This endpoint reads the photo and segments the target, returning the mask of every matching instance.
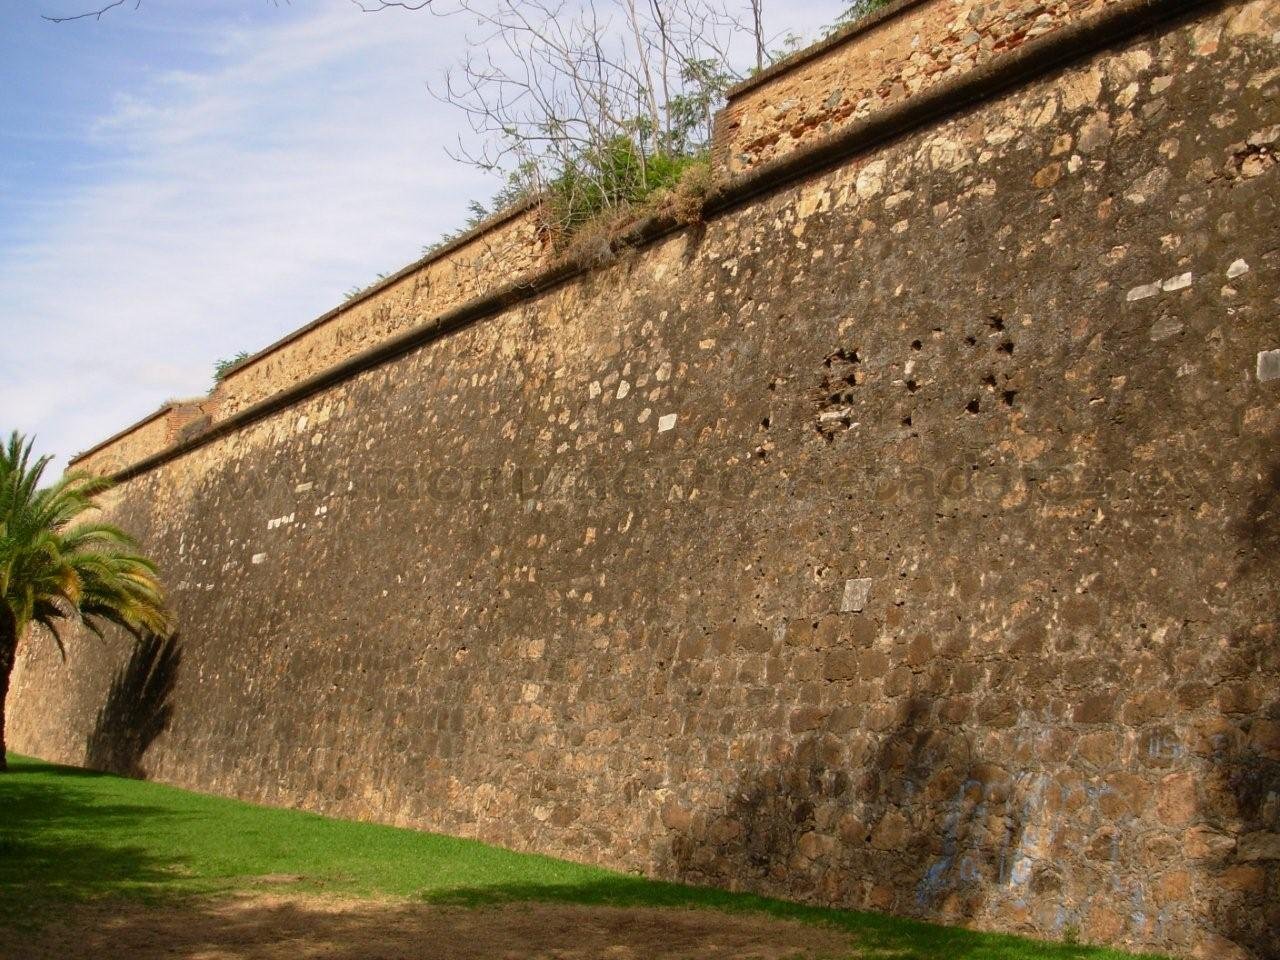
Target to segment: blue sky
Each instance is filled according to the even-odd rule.
[[[63,461],[174,398],[206,393],[215,359],[260,348],[340,302],[344,291],[416,259],[422,246],[464,221],[468,200],[490,196],[495,184],[445,154],[465,125],[452,109],[433,100],[426,88],[466,45],[470,24],[461,18],[395,10],[364,15],[348,0],[298,0],[276,6],[264,0],[146,0],[134,11],[132,2],[100,19],[54,25],[39,16],[85,10],[94,0],[27,0],[0,4],[0,428],[37,434],[39,448]],[[839,0],[774,1],[772,27],[812,32],[841,9]]]

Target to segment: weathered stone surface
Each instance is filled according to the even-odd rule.
[[[858,30],[823,57],[778,66],[766,77],[734,94],[717,128],[717,146],[734,172],[751,168],[938,85],[974,71],[1024,44],[1094,16],[1113,0],[1067,0],[1030,4],[1016,0],[938,2],[934,0],[865,30]],[[971,145],[959,139],[940,139],[929,146],[928,162],[936,169],[954,172],[974,164]],[[1067,109],[1075,110],[1096,104],[1103,95],[1102,74],[1075,74],[1063,90]],[[1040,106],[1030,114],[1030,122],[1040,125],[1052,122],[1059,108]],[[995,137],[1003,140],[1015,136],[1001,127]],[[860,183],[860,190],[872,189],[869,179]]]
[[[1259,351],[1257,358],[1257,367],[1256,374],[1259,381],[1265,382],[1280,379],[1280,349]]]
[[[1246,834],[1239,839],[1238,848],[1238,859],[1243,862],[1264,861],[1275,861],[1280,860],[1280,833],[1260,831]]]
[[[167,573],[179,617],[170,702],[120,702],[112,682],[158,666],[125,648],[72,638],[69,668],[46,643],[26,643],[14,679],[12,745],[50,759],[138,769],[170,783],[266,802],[426,828],[703,883],[1061,937],[1066,931],[1171,953],[1265,951],[1280,940],[1273,847],[1280,790],[1276,386],[1254,377],[1258,353],[1276,348],[1278,180],[1268,140],[1280,106],[1277,0],[1205,9],[764,196],[352,378],[126,482],[109,500],[110,517],[137,531]],[[845,581],[874,582],[862,612],[839,613]],[[388,306],[387,325],[409,324],[417,308]],[[1153,343],[1151,329],[1171,317],[1182,329]],[[1036,173],[1061,161],[1060,177],[1037,186]]]
[[[869,598],[872,582],[870,577],[846,580],[840,610],[846,613],[863,611]]]

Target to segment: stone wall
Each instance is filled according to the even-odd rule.
[[[535,273],[549,261],[548,239],[535,207],[526,204],[513,206],[285,337],[254,354],[228,372],[207,398],[165,404],[156,412],[71,460],[73,468],[95,473],[115,473],[162,452],[189,436],[192,423],[205,427],[231,418],[412,328],[492,290]]]
[[[796,150],[803,145],[984,66],[1028,43],[1089,19],[1119,0],[900,0],[892,6],[848,28],[818,47],[803,51],[732,90],[727,108],[720,117],[717,145],[724,167],[735,174]]]
[[[532,271],[545,263],[547,247],[535,208],[519,207],[497,216],[457,242],[413,265],[344,306],[255,355],[231,371],[217,389],[221,413],[226,418],[420,323]]]
[[[218,399],[216,395],[184,401],[169,401],[153,414],[76,457],[72,465],[78,470],[100,475],[113,475],[209,427],[218,416]]]
[[[1063,34],[1102,23],[1104,30],[1126,30],[1126,22],[1195,0],[987,0],[901,0],[820,43],[789,58],[735,88],[717,119],[711,162],[716,182],[726,193],[758,167],[800,154],[868,121],[899,114],[907,104],[928,111],[927,94],[958,101],[975,93],[954,88],[958,80],[1013,71],[1015,61],[1034,64],[1054,55]],[[535,203],[510,207],[232,368],[198,409],[205,426],[232,419],[328,371],[471,302],[554,267],[555,252]],[[186,433],[158,428],[154,421],[173,412],[167,407],[71,461],[79,470],[119,470],[162,453]]]
[[[110,516],[140,534],[167,572],[182,630],[172,644],[132,648],[73,639],[67,667],[48,643],[26,643],[15,675],[11,738],[17,750],[254,800],[429,829],[685,880],[1009,930],[1220,958],[1278,956],[1280,850],[1280,407],[1258,354],[1280,347],[1280,170],[1280,0],[1208,6],[790,183],[336,383],[133,476],[112,495]]]

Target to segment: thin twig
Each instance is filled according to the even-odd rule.
[[[419,2],[403,2],[403,0],[375,0],[367,5],[363,0],[351,0],[362,12],[373,13],[393,8],[398,8],[412,11],[421,10],[430,6],[433,0],[419,0]]]
[[[54,23],[64,23],[84,19],[100,20],[109,11],[125,4],[129,0],[115,0],[98,9],[78,14],[59,17],[42,14],[42,19]],[[267,0],[274,7],[279,7],[282,0]],[[134,7],[135,11],[140,8],[142,0],[135,0]],[[291,0],[283,0],[286,6],[291,5]]]
[[[59,17],[42,14],[42,19],[54,23],[61,23],[90,18],[99,20],[109,11],[125,4],[128,0],[114,0],[99,9],[78,14]],[[142,0],[135,0],[135,10],[139,8]]]

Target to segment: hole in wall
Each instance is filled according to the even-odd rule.
[[[980,402],[978,398],[973,398],[966,404],[965,409],[969,414],[977,414],[980,410]]]
[[[816,431],[827,443],[831,443],[835,435],[854,426],[851,404],[857,399],[854,389],[862,382],[856,368],[863,360],[857,348],[840,347],[826,356],[822,362],[825,369],[813,398],[817,408],[817,416],[814,425]]]
[[[859,352],[856,348],[838,348],[824,359],[824,366],[830,368],[837,362],[845,364],[858,364],[862,362]]]

